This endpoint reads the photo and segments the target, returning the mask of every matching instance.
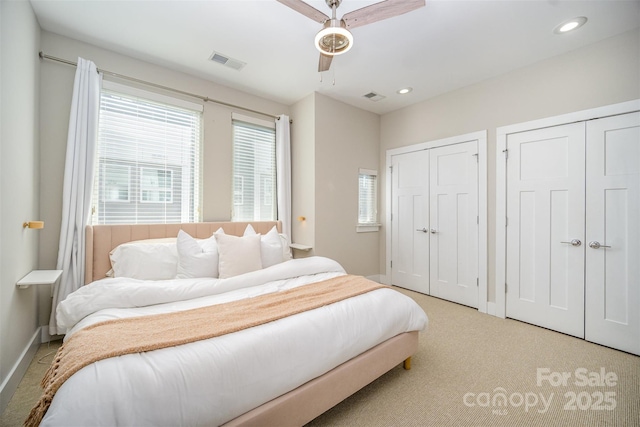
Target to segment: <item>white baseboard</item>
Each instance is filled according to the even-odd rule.
[[[380,281],[378,282],[387,285],[391,285],[391,284],[387,276],[388,275],[384,275],[380,274],[379,277]]]
[[[10,371],[5,380],[0,386],[0,413],[4,412],[24,375],[26,372],[38,349],[40,344],[41,330],[38,329],[33,335],[31,339]]]
[[[496,316],[496,303],[494,302],[487,302],[487,314],[491,315]]]

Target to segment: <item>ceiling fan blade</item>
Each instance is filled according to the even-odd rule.
[[[305,2],[301,0],[276,0],[279,2],[300,13],[319,23],[324,23],[325,21],[330,19],[327,15],[319,11]]]
[[[347,28],[350,29],[386,19],[393,17],[412,11],[421,7],[425,6],[425,0],[386,0],[356,10],[345,14],[342,18]]]
[[[318,68],[318,71],[321,72],[329,70],[332,60],[333,56],[331,55],[326,55],[321,53],[320,56]]]

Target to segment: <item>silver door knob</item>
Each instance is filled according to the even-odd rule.
[[[424,233],[426,233],[429,231],[425,228],[421,229],[416,229],[416,231],[420,231]]]
[[[604,248],[609,248],[612,246],[604,245],[601,244],[597,241],[592,241],[588,244],[591,248],[595,249]]]
[[[437,230],[433,228],[430,229],[431,234],[436,234],[437,232]]]
[[[570,241],[563,241],[559,243],[571,244],[572,246],[576,246],[576,247],[581,245],[581,241],[578,239],[573,239]]]

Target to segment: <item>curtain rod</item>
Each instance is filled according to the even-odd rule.
[[[225,106],[242,110],[270,117],[279,120],[281,117],[247,108],[206,97],[177,89],[165,86],[128,76],[101,69],[97,69],[97,71],[115,77],[131,81],[145,85],[150,86],[172,92],[199,99],[205,102],[210,102]],[[40,59],[46,59],[55,61],[77,67],[77,63],[72,61],[48,55],[40,51],[39,54]]]

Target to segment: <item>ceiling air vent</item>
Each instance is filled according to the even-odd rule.
[[[209,59],[214,62],[239,71],[246,65],[246,63],[235,59],[230,58],[217,52],[213,52]]]
[[[385,96],[383,96],[374,92],[371,92],[364,95],[362,96],[370,100],[375,102],[381,100],[385,98]]]

